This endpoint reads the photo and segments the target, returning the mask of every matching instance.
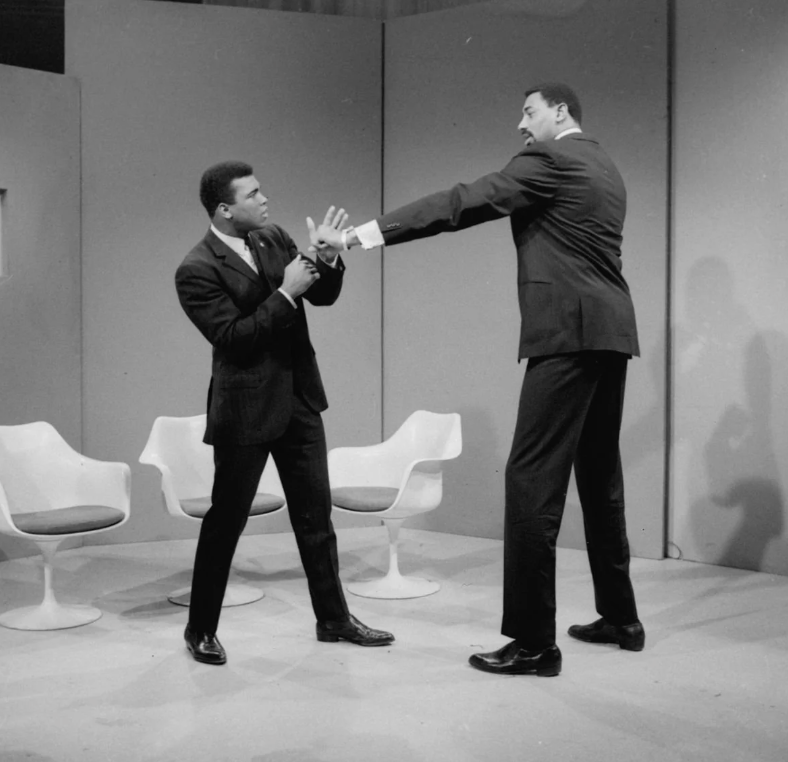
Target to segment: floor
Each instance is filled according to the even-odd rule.
[[[55,582],[61,601],[92,602],[105,613],[98,622],[75,629],[38,633],[0,629],[0,758],[1,762],[218,760],[260,762],[430,762],[483,760],[693,762],[736,760],[786,762],[788,755],[788,578],[677,561],[633,560],[633,577],[647,634],[646,650],[640,653],[574,642],[564,634],[569,624],[595,619],[586,557],[579,551],[559,550],[559,643],[564,655],[564,672],[557,678],[500,677],[475,671],[466,664],[471,652],[499,648],[502,546],[498,541],[404,529],[401,538],[400,568],[440,581],[443,589],[428,598],[386,602],[348,596],[352,611],[366,623],[395,632],[394,646],[374,650],[315,641],[311,608],[291,534],[243,537],[238,554],[240,576],[265,588],[267,596],[257,603],[224,610],[219,633],[230,659],[224,668],[195,663],[181,644],[186,610],[166,602],[166,593],[189,582],[193,540],[79,548],[60,553]],[[345,581],[368,577],[385,569],[387,560],[383,528],[340,529],[341,564]],[[35,558],[0,563],[0,612],[34,601],[40,594],[40,572]]]

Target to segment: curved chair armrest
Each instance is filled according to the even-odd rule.
[[[403,473],[409,466],[408,453],[394,453],[385,443],[361,447],[341,447],[330,450],[328,455],[329,473],[332,486],[383,486],[398,487],[402,480]]]
[[[123,466],[130,468],[125,462],[101,460],[89,457],[90,456],[80,455],[80,463],[90,469],[97,471],[107,467],[112,467]]]
[[[442,499],[442,483],[443,479],[442,460],[414,460],[408,467],[399,485],[399,494],[390,508],[377,515],[388,514],[389,518],[405,517],[433,510],[439,505]]]
[[[104,505],[118,509],[129,514],[131,471],[127,463],[100,461],[81,456],[76,460],[54,454],[47,460],[38,462],[24,477],[21,483],[27,482],[35,487],[39,501],[45,502],[47,508],[55,509],[80,505]]]
[[[174,478],[171,470],[157,454],[144,452],[140,457],[140,462],[144,464],[151,465],[159,470],[161,477],[161,488],[165,509],[170,515],[181,518],[185,517],[189,517],[182,508],[176,492]]]
[[[437,508],[442,498],[442,460],[426,459],[413,461],[409,464],[396,487],[398,491],[393,503],[384,510],[377,510],[369,514],[379,518],[402,519]],[[379,483],[369,484],[355,484],[341,485],[344,486],[391,486]]]
[[[89,458],[83,457],[82,464],[87,468],[80,476],[77,485],[77,492],[78,502],[102,505],[119,509],[128,517],[130,510],[131,470],[128,464],[121,462],[101,461]]]
[[[17,535],[22,534],[16,528],[12,520],[10,513],[10,509],[5,491],[0,483],[0,532],[11,535]]]
[[[152,465],[158,467],[163,464],[163,462],[158,454],[156,449],[149,440],[138,459],[139,463],[146,465]]]
[[[46,499],[50,507],[42,509],[53,514],[60,510],[80,506],[102,506],[115,509],[121,512],[123,519],[105,529],[117,527],[128,521],[130,514],[131,469],[126,463],[101,462],[101,469],[91,468],[91,480],[85,479],[86,473],[80,474],[62,489],[61,493]],[[21,531],[14,520],[5,491],[0,484],[0,532],[36,540],[51,540],[50,535],[39,536],[28,531]],[[100,474],[99,479],[95,478],[98,471]],[[92,531],[104,531],[104,529],[96,529]],[[57,535],[62,537],[71,535]]]

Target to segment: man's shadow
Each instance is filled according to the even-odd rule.
[[[745,403],[731,403],[723,413],[704,450],[711,504],[723,510],[740,509],[739,523],[715,558],[714,563],[740,568],[766,570],[768,549],[771,542],[782,534],[785,526],[785,501],[773,441],[773,381],[776,366],[780,380],[788,373],[788,339],[778,331],[756,333],[744,349]]]
[[[735,278],[726,262],[718,257],[703,257],[693,264],[684,281],[684,315],[675,328],[672,456],[673,502],[671,542],[674,557],[747,569],[785,571],[784,562],[772,544],[783,530],[785,504],[775,452],[772,414],[784,404],[775,402],[781,395],[788,368],[788,339],[778,331],[760,331],[746,306],[737,298]]]

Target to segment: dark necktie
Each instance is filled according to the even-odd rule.
[[[259,273],[259,269],[257,265],[257,259],[255,254],[255,250],[253,247],[251,237],[248,232],[243,239],[246,247],[247,247],[251,260],[251,265],[252,269]]]

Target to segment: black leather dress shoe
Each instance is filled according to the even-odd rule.
[[[562,657],[559,648],[554,645],[542,651],[529,651],[518,646],[517,641],[512,641],[508,644],[495,652],[474,654],[469,659],[469,663],[477,669],[497,674],[511,675],[534,674],[541,676],[558,676],[562,666]]]
[[[215,634],[206,633],[193,630],[188,624],[184,633],[184,637],[187,648],[197,662],[220,665],[225,663],[227,659],[225,651]]]
[[[349,620],[341,622],[317,622],[316,627],[317,640],[323,642],[337,642],[341,639],[362,646],[383,646],[391,644],[394,640],[394,636],[388,632],[373,629],[365,625],[352,615],[349,615]]]
[[[617,644],[622,650],[639,651],[643,650],[645,643],[645,632],[643,626],[639,621],[629,625],[618,626],[608,623],[603,617],[588,625],[571,625],[567,633],[572,637],[585,642],[607,644]]]

